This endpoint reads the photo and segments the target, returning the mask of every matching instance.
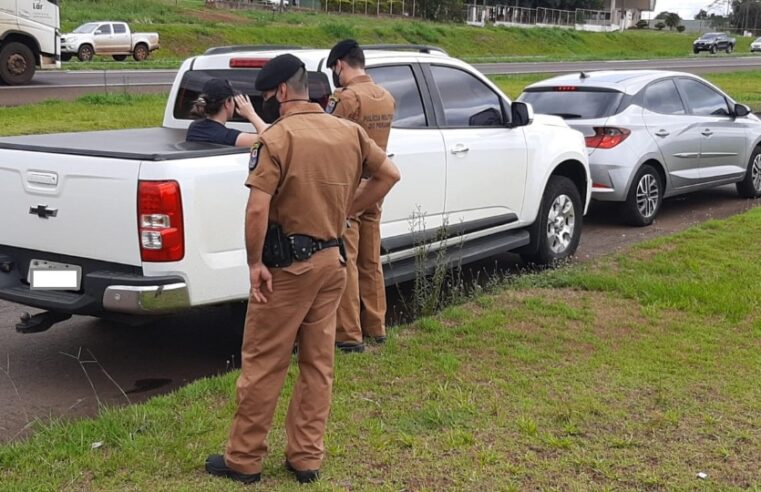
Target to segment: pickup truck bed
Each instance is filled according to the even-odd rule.
[[[246,191],[243,185],[247,171],[248,149],[186,142],[184,129],[147,128],[0,138],[0,211],[0,230],[4,231],[0,240],[0,298],[55,311],[98,315],[106,308],[113,312],[161,312],[165,306],[149,304],[156,300],[171,301],[174,308],[188,306],[194,294],[213,299],[220,288],[212,281],[199,281],[190,294],[185,284],[188,278],[175,263],[144,263],[141,259],[138,217],[139,183],[171,179],[185,182],[181,191],[185,214],[185,238],[196,246],[185,253],[186,262],[220,268],[219,283],[245,283],[246,270],[232,268],[239,275],[230,275],[224,266],[244,260],[242,235],[208,234],[209,228],[222,222],[242,223]],[[31,290],[27,280],[31,263],[37,260],[69,265],[81,270],[81,290]],[[227,198],[213,203],[198,198],[196,193]],[[187,178],[185,173],[193,174],[198,180]],[[189,229],[197,226],[198,235]]]

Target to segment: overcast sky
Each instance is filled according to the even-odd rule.
[[[700,9],[706,9],[712,2],[712,0],[656,0],[655,12],[651,13],[653,17],[663,11],[677,12],[682,19],[693,19]]]

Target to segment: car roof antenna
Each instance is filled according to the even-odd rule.
[[[585,79],[589,78],[589,75],[583,71],[581,71],[580,74],[580,79]]]

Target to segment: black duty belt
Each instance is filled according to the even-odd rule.
[[[325,241],[317,240],[309,236],[296,234],[296,235],[287,236],[291,246],[291,252],[294,259],[298,261],[303,261],[311,257],[313,254],[322,250],[334,247],[340,247],[343,242],[339,239],[333,239]]]
[[[339,238],[322,241],[306,235],[297,234],[286,236],[279,224],[269,223],[264,245],[262,258],[265,265],[271,267],[285,267],[290,265],[293,260],[300,261],[308,260],[314,254],[322,250],[334,247],[339,247],[341,254],[344,258],[343,241]]]

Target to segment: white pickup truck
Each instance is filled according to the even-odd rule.
[[[248,191],[243,184],[248,172],[248,150],[184,142],[185,130],[191,121],[190,107],[209,77],[224,77],[261,107],[261,98],[253,84],[263,64],[285,50],[250,47],[214,48],[184,62],[171,89],[162,128],[88,132],[1,138],[0,146],[0,298],[49,311],[20,323],[18,331],[41,331],[73,313],[126,320],[211,305],[246,301],[250,290],[242,226]],[[490,80],[465,63],[430,48],[366,47],[368,73],[393,94],[398,104],[387,151],[402,172],[402,180],[385,200],[382,227],[382,255],[387,285],[415,278],[422,244],[432,260],[465,263],[514,250],[536,262],[547,263],[573,255],[580,239],[583,215],[590,200],[591,184],[584,138],[557,117],[533,115],[529,105],[508,100]],[[304,61],[309,72],[310,99],[325,105],[333,89],[329,70],[325,65],[328,50],[292,50]],[[230,125],[251,132],[251,126],[241,121]]]
[[[155,32],[139,33],[132,33],[127,23],[121,22],[101,21],[87,23],[79,26],[71,33],[63,34],[60,39],[62,61],[67,61],[75,56],[82,62],[91,61],[95,55],[111,55],[115,61],[123,61],[131,54],[136,61],[145,61],[151,52],[159,49],[159,34]]]

